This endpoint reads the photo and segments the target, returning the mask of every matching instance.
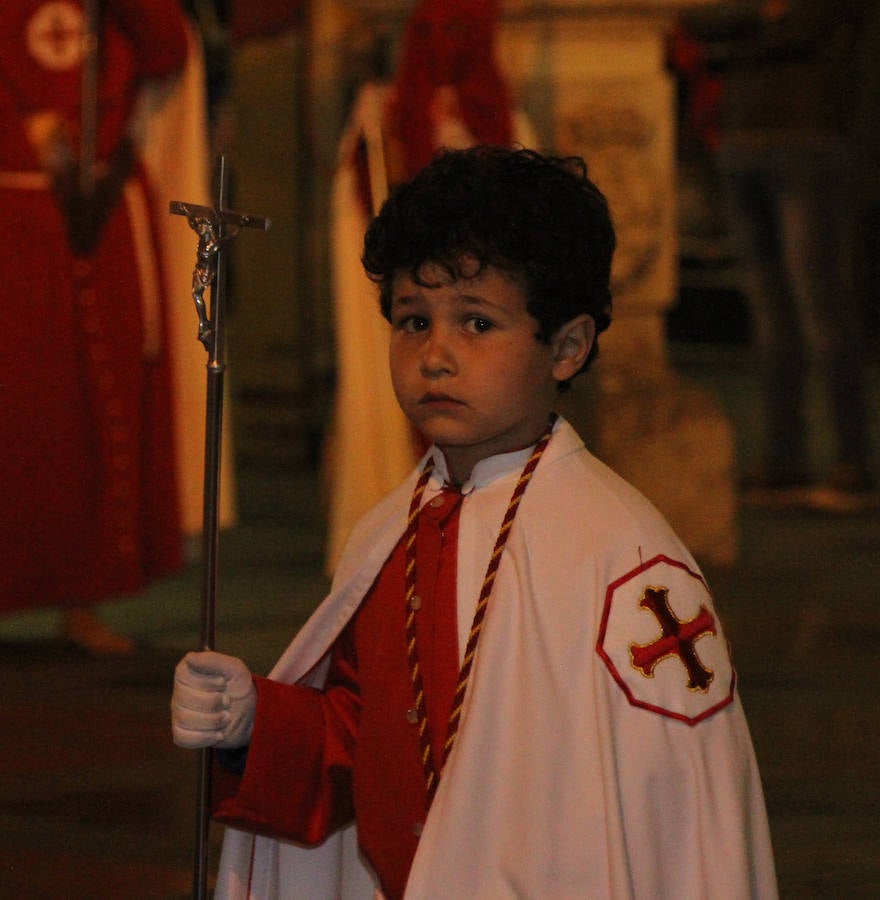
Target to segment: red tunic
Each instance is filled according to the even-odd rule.
[[[0,281],[0,472],[3,515],[0,519],[0,609],[92,602],[139,589],[147,580],[179,565],[180,543],[172,439],[170,376],[162,302],[145,304],[144,285],[161,286],[150,198],[139,166],[129,180],[130,200],[116,203],[93,253],[77,256],[71,250],[64,221],[36,147],[36,132],[63,134],[74,156],[78,148],[80,119],[82,4],[73,1],[5,0],[0,9]],[[185,23],[176,0],[113,0],[104,4],[99,92],[97,159],[105,162],[123,138],[142,79],[177,71],[187,54]]]
[[[402,897],[426,813],[426,793],[417,728],[409,714],[413,704],[405,637],[405,547],[399,542],[358,612],[333,648],[330,674],[323,692],[257,678],[258,712],[244,776],[241,780],[222,775],[217,778],[218,819],[230,825],[314,845],[355,817],[360,846],[379,878],[385,896],[391,900]],[[416,591],[422,602],[415,621],[434,758],[439,768],[458,675],[458,645],[455,594],[457,541],[461,494],[449,490],[426,504],[419,518]]]

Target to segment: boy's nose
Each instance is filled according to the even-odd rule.
[[[437,377],[447,374],[452,374],[455,370],[455,358],[448,337],[435,329],[427,335],[422,346],[420,356],[420,368],[423,375],[427,377]]]

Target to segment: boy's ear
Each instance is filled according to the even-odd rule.
[[[554,365],[553,370],[553,377],[560,382],[570,379],[583,367],[595,340],[596,332],[594,319],[587,314],[581,314],[559,328],[552,340]]]

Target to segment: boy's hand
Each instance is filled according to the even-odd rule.
[[[256,690],[249,670],[240,659],[211,651],[189,653],[176,665],[171,706],[172,732],[175,745],[189,749],[212,747],[231,749],[246,746],[250,741],[256,705]]]

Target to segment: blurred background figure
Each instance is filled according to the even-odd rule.
[[[877,502],[871,463],[864,378],[864,331],[867,320],[861,292],[854,281],[860,183],[856,160],[860,86],[859,42],[864,0],[761,0],[757,2],[721,3],[699,8],[684,19],[684,29],[705,47],[709,70],[721,76],[716,160],[724,201],[761,362],[766,440],[761,469],[747,476],[744,501],[762,505],[805,504],[843,513]],[[821,373],[827,390],[835,443],[832,467],[816,482],[805,404],[812,365]]]
[[[495,42],[498,8],[498,0],[421,0],[406,23],[397,63],[393,94],[390,101],[388,128],[394,148],[395,180],[409,179],[425,166],[439,148],[460,148],[479,143],[508,146],[514,138],[510,95],[495,58]]]
[[[134,642],[111,631],[93,612],[96,603],[140,590],[148,581],[180,566],[181,534],[173,426],[171,354],[153,195],[134,134],[137,104],[144,84],[182,72],[190,51],[187,23],[176,0],[113,0],[91,5],[75,0],[5,0],[0,13],[0,120],[4,137],[0,149],[0,295],[0,474],[4,506],[0,527],[0,609],[4,612],[48,606],[61,607],[63,636],[93,655],[130,654]]]
[[[333,263],[337,374],[334,419],[325,460],[325,476],[329,485],[328,570],[332,571],[353,524],[411,471],[424,448],[395,401],[387,369],[388,324],[380,317],[377,291],[364,276],[360,262],[363,235],[370,217],[377,211],[391,186],[416,174],[440,147],[461,148],[478,143],[510,145],[514,139],[533,147],[533,138],[525,123],[517,118],[494,54],[498,0],[421,0],[405,24],[391,84],[384,82],[384,60],[376,61],[377,79],[360,88],[340,144],[333,196]]]
[[[339,148],[339,165],[334,178],[331,217],[331,240],[336,356],[336,384],[332,426],[325,445],[324,473],[328,491],[327,571],[332,573],[352,526],[390,487],[402,481],[420,456],[420,441],[395,401],[387,363],[389,326],[379,312],[375,287],[365,276],[360,261],[364,233],[369,218],[388,194],[389,178],[384,117],[388,88],[374,81],[361,87]]]

